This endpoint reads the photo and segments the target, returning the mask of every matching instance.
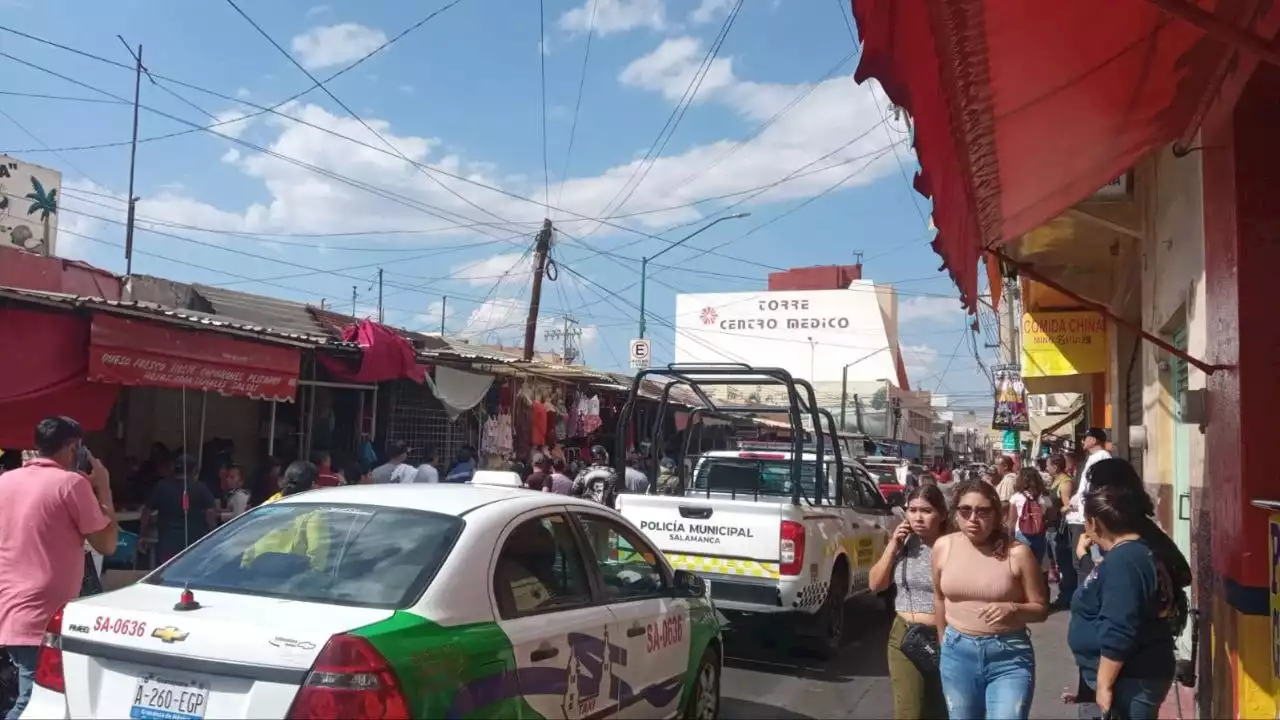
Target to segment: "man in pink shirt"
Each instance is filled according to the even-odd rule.
[[[38,651],[47,622],[62,605],[79,596],[84,569],[84,544],[86,540],[95,551],[108,556],[115,551],[118,533],[107,471],[101,463],[83,450],[81,428],[77,422],[64,416],[43,419],[34,430],[38,457],[23,467],[0,475],[0,646],[5,647],[18,671],[18,700],[7,716],[9,720],[18,719],[30,698]],[[93,469],[89,477],[75,471],[83,452]]]

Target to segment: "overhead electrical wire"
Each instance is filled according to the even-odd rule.
[[[693,102],[703,82],[741,10],[744,0],[737,0],[704,58],[679,101],[655,139],[649,146],[644,156],[615,196],[605,206],[605,210],[601,215],[608,215],[610,206],[615,211],[621,209],[643,182],[653,165],[661,155],[689,107]],[[588,238],[601,227],[598,225],[586,234]]]
[[[142,104],[143,109],[194,128],[191,132],[202,131],[296,165],[374,194],[400,203],[443,219],[450,219],[411,204],[417,202],[396,193],[378,188],[259,146],[253,143],[218,132],[209,126],[202,126]],[[272,108],[264,107],[240,98],[234,98],[196,85],[151,72],[155,78],[236,103],[259,109],[383,154],[395,155],[388,151]],[[549,209],[574,218],[571,222],[584,221],[606,226],[625,232],[671,245],[675,242],[664,237],[616,222],[607,217],[593,217],[550,205]],[[1,51],[0,56],[114,99],[125,101],[120,96]],[[518,200],[540,206],[546,205],[525,196],[438,168],[430,168],[435,173]],[[132,71],[133,67],[1,26],[0,31],[8,31],[34,41],[72,52]],[[423,206],[444,212],[451,212],[423,203],[418,203]],[[727,260],[744,261],[731,255],[722,255]],[[87,149],[87,145],[59,150]],[[18,153],[23,151],[6,149],[0,151]],[[246,118],[236,118],[237,122]]]
[[[413,166],[444,190],[470,206],[502,222],[507,222],[504,218],[479,205],[439,180],[424,164],[413,161],[381,133],[368,123],[299,62],[233,0],[224,0],[232,8],[281,54],[344,111],[378,139],[399,158]]]
[[[597,0],[588,3],[591,9],[585,43],[585,47],[568,139],[557,198],[557,204],[562,204],[565,184],[567,182],[571,159],[575,141],[577,125],[583,97],[593,38],[595,33],[595,22],[599,4]],[[545,55],[545,47],[541,49]]]
[[[174,133],[137,139],[140,144],[189,134],[248,119],[277,109],[344,75],[463,1],[452,0],[378,46],[314,85],[298,92],[268,108],[259,107],[259,111],[244,117],[218,122],[208,126],[192,128]],[[136,67],[36,36],[0,24],[0,31],[5,32],[103,63],[113,65],[130,72],[136,72]],[[70,149],[92,149],[127,146],[131,144],[132,140]],[[155,77],[196,90],[203,90],[172,79],[157,75]],[[228,98],[235,102],[244,103],[240,99]],[[125,104],[132,105],[132,101],[124,100]]]
[[[542,162],[544,173],[544,203],[549,217],[550,213],[550,182],[548,152],[547,125],[546,42],[545,17],[545,5],[544,0],[539,0],[538,4],[539,16],[539,42],[538,46],[539,58],[541,113],[541,138]]]
[[[412,209],[448,222],[456,222],[456,220],[442,214],[451,212],[375,186],[275,151],[244,139],[221,133],[215,130],[205,130],[212,135],[280,160]],[[0,51],[0,56],[71,83],[113,98],[121,99],[116,94],[14,56],[6,52]],[[195,123],[149,106],[142,103],[141,108],[153,113],[180,123],[205,129]]]
[[[135,215],[136,222],[215,235],[237,237],[261,243],[284,246],[337,251],[350,251],[380,253],[394,253],[417,252],[428,250],[447,250],[486,246],[503,241],[495,239],[470,242],[465,244],[445,246],[427,245],[404,245],[399,247],[379,248],[364,246],[346,246],[286,241],[279,238],[298,237],[327,238],[334,237],[361,237],[365,236],[444,233],[475,228],[477,224],[456,225],[417,231],[406,230],[320,233],[299,233],[247,232],[205,227],[139,215]],[[64,188],[63,194],[80,202],[110,210],[123,210],[123,207],[116,207],[80,196],[86,191],[75,188]],[[93,195],[114,200],[121,205],[127,205],[124,200],[104,193],[91,193]]]

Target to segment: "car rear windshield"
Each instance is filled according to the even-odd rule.
[[[778,495],[790,497],[792,493],[792,464],[790,460],[769,460],[713,457],[705,460],[697,467],[694,486],[696,490],[719,492],[748,495]],[[812,498],[814,493],[816,462],[811,460],[801,463],[801,491],[804,496]],[[826,472],[829,476],[835,472],[833,464],[828,463]]]
[[[464,523],[456,516],[389,507],[304,504],[271,504],[256,509],[196,544],[146,580],[159,585],[369,607],[401,607],[411,604],[428,585],[452,547]]]

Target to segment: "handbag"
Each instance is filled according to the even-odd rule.
[[[900,642],[900,649],[905,656],[922,671],[935,672],[939,669],[940,653],[940,645],[936,626],[922,623],[910,623]],[[904,564],[903,577],[903,585],[910,599],[908,574]],[[914,614],[914,603],[909,600],[910,611]],[[903,563],[908,562],[904,549]]]

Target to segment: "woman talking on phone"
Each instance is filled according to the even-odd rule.
[[[906,499],[906,520],[899,524],[880,559],[870,570],[870,589],[877,593],[896,585],[895,608],[896,615],[888,640],[888,662],[894,701],[894,717],[898,720],[917,720],[927,718],[947,718],[947,711],[943,702],[938,665],[938,639],[934,609],[934,592],[931,557],[934,544],[948,529],[946,504],[942,492],[936,485],[923,484],[910,491]]]
[[[1034,692],[1035,656],[1026,624],[1043,621],[1048,615],[1046,591],[1036,559],[1029,547],[1012,539],[1003,517],[1001,500],[995,489],[983,481],[963,483],[956,491],[955,507],[960,531],[940,538],[933,549],[934,610],[941,642],[940,676],[950,718],[1027,719]]]

